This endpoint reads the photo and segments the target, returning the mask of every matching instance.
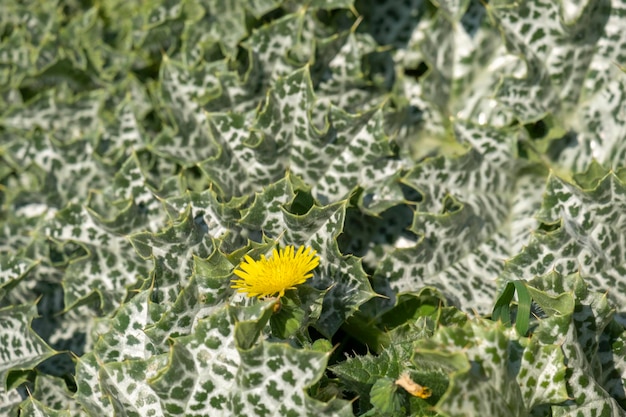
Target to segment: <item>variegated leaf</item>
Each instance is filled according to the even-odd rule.
[[[123,300],[129,287],[136,285],[140,278],[148,276],[148,264],[134,253],[130,244],[126,238],[111,231],[98,222],[97,218],[85,208],[78,205],[72,204],[61,210],[47,226],[45,230],[46,235],[57,241],[64,242],[73,242],[83,246],[87,255],[71,261],[66,270],[64,278],[65,300],[66,307],[72,306],[94,293],[99,295],[102,308],[106,311],[110,311],[117,307]]]
[[[191,207],[187,207],[178,221],[171,226],[156,233],[142,232],[131,235],[129,239],[138,254],[145,259],[151,259],[155,265],[151,277],[157,296],[161,301],[174,302],[180,290],[186,286],[193,272],[193,257],[206,258],[212,253],[215,247],[214,241],[208,230],[208,226],[204,221],[203,217],[192,217]]]
[[[610,378],[613,365],[612,361],[606,358],[614,355],[612,346],[600,344],[608,337],[606,330],[613,318],[613,311],[608,302],[605,294],[592,291],[588,288],[587,282],[577,274],[565,276],[555,273],[533,279],[530,284],[549,294],[573,293],[576,305],[570,311],[549,317],[541,321],[534,336],[544,343],[560,343],[568,366],[568,393],[571,399],[563,403],[552,406],[552,415],[559,416],[626,415],[616,399],[624,396],[612,397],[607,393],[606,388],[614,387],[615,381]]]
[[[60,411],[65,410],[71,416],[79,416],[83,411],[73,397],[73,393],[68,389],[65,381],[61,378],[51,376],[43,374],[38,374],[35,383],[35,387],[32,394],[32,398],[53,410]]]
[[[76,377],[77,385],[75,397],[77,401],[89,416],[114,416],[114,409],[110,397],[102,389],[100,383],[101,380],[97,371],[105,364],[97,358],[94,352],[88,352],[77,360],[76,369]]]
[[[29,106],[19,109],[14,109],[3,116],[1,123],[6,127],[19,131],[29,131],[35,127],[39,127],[47,132],[47,136],[55,139],[59,142],[67,144],[77,141],[87,132],[94,131],[100,124],[98,114],[104,96],[103,92],[99,92],[76,97],[72,97],[67,91],[60,90],[47,92],[38,97]],[[49,170],[53,162],[53,155],[39,154],[31,150],[31,155],[40,166]],[[83,156],[75,151],[70,154],[74,159]],[[52,148],[49,144],[46,148]],[[64,168],[63,164],[58,168]]]
[[[288,415],[313,415],[320,412],[330,416],[351,416],[348,405],[338,400],[325,404],[308,397],[304,392],[304,388],[319,379],[328,357],[325,353],[294,349],[285,344],[264,342],[254,345],[254,341],[269,317],[272,301],[254,306],[250,311],[232,311],[232,308],[218,310],[198,322],[193,334],[176,339],[172,347],[171,361],[168,367],[150,383],[169,413],[196,416],[212,415],[217,416],[270,415],[277,413]],[[243,331],[244,322],[250,323],[252,333],[244,341],[251,348],[237,349],[238,341],[236,322]]]
[[[245,238],[249,237],[246,233],[238,224],[240,217],[240,209],[242,205],[248,197],[232,198],[227,202],[222,202],[218,195],[211,188],[200,193],[188,192],[184,195],[180,197],[171,198],[167,200],[168,208],[174,209],[177,215],[185,215],[186,211],[190,209],[190,214],[195,220],[199,224],[204,228],[206,233],[211,237],[218,240],[222,250],[229,252],[245,244]]]
[[[367,68],[364,64],[362,57],[367,54],[376,52],[377,46],[374,40],[369,36],[350,32],[346,35],[340,34],[330,38],[319,41],[317,45],[320,56],[315,60],[319,70],[315,65],[311,70],[314,75],[313,79],[320,78],[319,83],[316,87],[316,93],[319,98],[319,102],[327,107],[331,104],[347,112],[359,114],[364,109],[375,108],[380,102],[382,98],[373,87],[371,80],[366,77]],[[322,73],[316,76],[316,70]]]
[[[215,89],[218,81],[214,75],[199,73],[191,73],[181,64],[166,57],[160,73],[160,97],[163,104],[164,119],[170,123],[171,127],[163,130],[154,142],[154,150],[159,154],[172,159],[184,166],[190,166],[207,158],[218,155],[219,148],[211,136],[207,116],[202,110],[201,99],[204,94],[210,94],[211,88]]]
[[[257,118],[255,128],[261,130],[265,135],[267,146],[273,145],[274,151],[281,156],[270,169],[277,175],[282,173],[287,168],[293,173],[297,174],[313,187],[313,194],[321,203],[326,204],[346,198],[352,189],[361,183],[370,184],[375,175],[375,164],[390,156],[391,152],[382,125],[382,111],[371,111],[355,116],[350,115],[335,107],[331,106],[324,118],[324,126],[319,126],[314,123],[312,113],[315,100],[307,68],[292,73],[277,82],[268,98],[266,105]]]
[[[610,1],[588,3],[578,15],[566,22],[562,17],[561,8],[555,3],[536,1],[527,1],[515,6],[494,4],[488,9],[503,32],[508,46],[512,53],[522,54],[526,58],[526,78],[505,78],[497,98],[513,108],[518,118],[524,122],[540,119],[547,113],[569,112],[578,101],[598,42],[602,37]]]
[[[53,207],[61,208],[68,202],[78,202],[87,197],[91,188],[103,188],[108,171],[94,159],[92,142],[84,139],[70,140],[64,135],[81,135],[83,127],[71,120],[65,120],[70,125],[74,125],[77,130],[72,133],[65,132],[58,134],[67,142],[62,142],[54,139],[51,134],[35,130],[27,139],[16,140],[8,149],[10,158],[16,165],[27,168],[34,176],[36,183],[31,187],[32,192],[36,190],[42,194],[38,202],[47,204]],[[44,111],[40,117],[48,117],[54,120],[49,123],[58,123],[58,119],[64,120],[55,113],[55,108],[49,109],[51,116],[46,116]],[[38,123],[30,120],[24,122],[28,127],[30,123]],[[56,132],[69,128],[63,125],[63,129],[59,128]],[[48,105],[57,106],[53,101]],[[74,109],[65,109],[71,113]]]
[[[148,380],[153,379],[166,364],[167,358],[163,355],[156,355],[143,360],[136,359],[119,362],[105,363],[98,369],[98,375],[102,391],[110,400],[115,415],[124,414],[162,416],[167,415],[158,397],[148,384]]]
[[[213,113],[207,116],[211,134],[220,147],[220,151],[218,155],[202,162],[199,166],[207,175],[213,184],[220,190],[222,195],[229,197],[245,195],[271,183],[284,170],[284,166],[274,158],[274,143],[263,138],[256,138],[250,130],[244,117],[237,114],[227,114]]]
[[[53,409],[43,404],[34,398],[31,397],[26,400],[20,405],[20,416],[37,417],[70,417],[70,412],[67,410],[63,410]]]
[[[160,347],[165,346],[167,339],[189,335],[196,326],[199,320],[210,315],[228,301],[232,294],[232,290],[230,289],[233,265],[219,252],[215,250],[206,260],[194,257],[193,273],[187,286],[180,291],[175,302],[168,307],[157,323],[145,329],[145,334],[149,336],[156,346]]]
[[[0,328],[2,328],[2,333],[0,333],[0,380],[3,387],[3,392],[6,384],[7,373],[13,370],[26,370],[31,369],[48,358],[49,358],[57,353],[45,343],[30,327],[33,318],[38,314],[35,305],[19,305],[6,307],[0,309]]]
[[[157,231],[166,224],[166,218],[161,199],[157,196],[157,191],[152,188],[149,180],[142,170],[141,164],[136,154],[132,154],[122,165],[114,177],[110,187],[105,188],[101,194],[93,193],[90,197],[89,208],[97,213],[99,221],[109,229],[121,234],[129,234],[136,231],[148,230],[153,232]]]
[[[415,235],[411,236],[399,230],[391,230],[391,235],[396,237],[395,250],[386,253],[374,274],[378,291],[391,294],[385,287],[389,286],[397,292],[416,291],[426,285],[437,287],[457,305],[465,309],[484,311],[491,308],[495,296],[496,280],[502,270],[504,260],[515,253],[528,235],[521,227],[536,210],[541,188],[537,188],[537,175],[521,177],[517,185],[514,176],[515,141],[508,137],[511,133],[470,124],[456,123],[458,139],[472,146],[465,154],[452,158],[439,157],[424,161],[409,172],[404,181],[420,194],[410,230]],[[513,212],[520,217],[512,217]]]
[[[557,163],[575,172],[581,172],[587,169],[595,161],[599,162],[609,168],[622,166],[626,156],[626,76],[622,74],[608,81],[574,112],[570,124],[576,131],[574,139],[572,132],[561,139],[564,149],[558,154]],[[566,145],[575,139],[578,146],[572,147]]]
[[[451,368],[450,385],[437,404],[437,409],[451,416],[461,416],[474,413],[497,416],[526,416],[534,406],[546,403],[558,403],[568,399],[564,358],[557,345],[544,344],[532,339],[528,345],[522,344],[513,331],[506,332],[495,323],[471,321],[461,328],[447,327],[439,329],[432,339],[421,342],[416,350],[416,357],[432,362],[444,364]],[[541,393],[535,393],[538,385],[543,389]]]
[[[33,268],[37,265],[37,262],[30,259],[13,255],[13,256],[0,253],[0,300],[2,299],[8,290],[18,282]]]
[[[7,391],[3,383],[0,387],[0,412],[6,415],[14,415],[17,413],[18,405],[22,402],[22,398],[20,394],[17,389],[12,389]]]
[[[107,325],[108,329],[98,336],[93,347],[93,351],[99,360],[105,363],[126,361],[136,359],[149,359],[155,352],[162,351],[164,347],[156,346],[145,332],[147,326],[153,324],[160,314],[160,306],[151,300],[152,295],[150,291],[142,291],[120,307],[111,319],[103,320],[100,326]]]
[[[134,93],[139,88],[135,87],[117,106],[114,113],[115,119],[104,127],[104,131],[98,145],[98,150],[108,157],[114,160],[118,160],[124,157],[129,157],[133,151],[136,152],[146,147],[148,140],[141,118],[147,110],[141,107],[148,106],[146,97],[140,96],[140,93]]]
[[[625,288],[626,283],[623,279],[626,263],[626,251],[622,237],[626,230],[626,218],[623,214],[626,201],[626,188],[620,178],[612,173],[598,179],[591,170],[586,177],[590,188],[583,188],[559,178],[555,175],[550,176],[541,209],[536,217],[545,226],[537,230],[529,244],[521,253],[508,262],[501,278],[505,281],[516,279],[527,279],[553,271],[565,275],[577,273],[584,277],[593,291],[609,291],[609,298],[621,306],[626,301],[620,288]],[[582,182],[585,176],[581,176],[578,180]]]

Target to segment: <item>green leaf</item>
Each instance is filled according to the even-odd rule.
[[[506,326],[510,325],[511,320],[510,311],[510,304],[513,299],[515,292],[516,286],[515,288],[514,282],[509,282],[505,286],[500,295],[496,301],[492,314],[492,319],[495,321],[500,321]]]
[[[362,405],[368,405],[372,388],[376,381],[385,378],[393,380],[397,379],[403,371],[402,363],[406,362],[411,356],[410,346],[392,344],[387,349],[383,350],[379,356],[369,354],[365,356],[354,356],[331,367],[333,373],[339,376],[341,381],[347,389],[357,394]]]
[[[373,385],[370,392],[371,403],[377,411],[386,414],[390,414],[399,413],[402,409],[402,397],[396,394],[397,389],[398,389],[393,380],[388,378],[382,378],[376,380]]]
[[[307,331],[309,326],[313,326],[319,319],[323,305],[323,299],[325,292],[313,288],[308,286],[299,286],[295,292],[288,292],[280,300],[279,310],[273,314],[270,320],[273,335],[285,340],[294,337],[300,339],[304,339],[304,335]],[[324,343],[325,339],[319,339],[314,342]]]
[[[516,320],[516,329],[521,336],[525,336],[528,330],[531,310],[531,303],[532,301],[529,290],[525,286],[524,282],[520,281],[515,281],[514,283],[518,297],[518,306]]]

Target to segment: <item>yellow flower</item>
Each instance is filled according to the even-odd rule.
[[[256,261],[246,254],[244,260],[234,272],[241,279],[233,280],[231,288],[235,288],[242,293],[247,293],[247,297],[266,297],[278,294],[278,298],[283,296],[285,291],[305,282],[314,275],[310,272],[319,265],[319,256],[309,247],[301,246],[296,253],[292,245],[278,251],[274,248],[272,257],[268,259],[262,254],[260,260]]]

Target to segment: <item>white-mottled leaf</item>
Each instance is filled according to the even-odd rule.
[[[0,327],[2,331],[0,334],[0,380],[5,387],[7,373],[12,370],[27,370],[33,368],[46,359],[56,354],[30,327],[33,318],[38,314],[35,305],[21,305],[17,306],[11,306],[0,309]]]
[[[86,257],[75,259],[68,265],[64,278],[65,298],[66,307],[72,306],[95,292],[100,296],[102,307],[105,311],[110,311],[115,308],[123,301],[128,287],[135,285],[143,277],[148,277],[148,264],[132,251],[132,247],[126,238],[110,230],[98,222],[97,218],[85,208],[78,205],[72,204],[61,210],[47,226],[45,232],[47,236],[61,242],[74,242],[84,247],[87,253]]]
[[[591,171],[587,176],[589,183],[594,185],[586,189],[561,179],[555,175],[550,176],[541,209],[537,217],[540,222],[547,226],[548,230],[537,230],[526,248],[509,262],[503,272],[502,279],[506,281],[517,279],[530,279],[537,275],[543,275],[553,270],[564,275],[578,273],[585,279],[592,290],[601,291],[608,291],[609,298],[621,306],[626,300],[623,296],[626,282],[623,278],[626,270],[626,250],[623,237],[626,232],[626,217],[624,213],[626,205],[626,188],[620,179],[612,172],[596,179]],[[579,181],[586,177],[580,176]]]
[[[391,228],[390,234],[396,237],[394,250],[385,252],[374,274],[378,290],[389,293],[388,286],[398,292],[417,291],[424,286],[435,286],[457,305],[466,310],[487,311],[492,307],[496,288],[496,279],[502,271],[505,259],[516,253],[527,238],[528,231],[521,229],[536,209],[540,188],[530,189],[537,186],[537,176],[520,177],[518,184],[514,175],[515,141],[510,137],[516,133],[465,123],[456,123],[457,138],[471,147],[465,154],[451,158],[438,157],[426,160],[411,170],[402,180],[420,194],[410,230],[413,236]]]

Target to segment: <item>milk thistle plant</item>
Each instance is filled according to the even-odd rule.
[[[622,0],[238,0],[1,0],[0,5],[0,416],[101,417],[126,416],[505,417],[626,416],[626,29],[626,6]]]

